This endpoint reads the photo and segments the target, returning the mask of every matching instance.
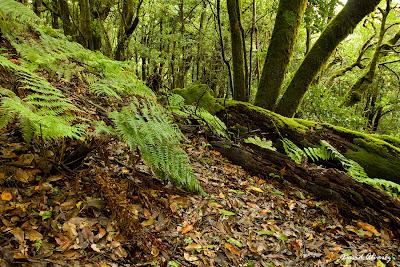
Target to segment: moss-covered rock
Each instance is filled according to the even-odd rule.
[[[190,105],[197,107],[201,107],[207,110],[211,113],[214,114],[219,111],[223,109],[223,108],[216,100],[212,94],[211,89],[207,85],[201,84],[193,84],[183,89],[177,89],[173,90],[173,93],[181,95],[185,100],[185,104]]]

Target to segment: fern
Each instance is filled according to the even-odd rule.
[[[1,11],[0,14],[0,20],[8,20],[17,21],[22,24],[26,23],[25,24],[39,21],[39,19],[31,9],[27,8],[23,4],[13,0],[0,0]]]
[[[26,140],[30,141],[33,136],[39,136],[45,139],[53,139],[65,137],[75,138],[80,139],[83,135],[85,126],[80,124],[70,125],[70,122],[78,118],[69,114],[78,110],[71,102],[64,98],[62,92],[50,85],[47,81],[26,69],[11,62],[0,54],[0,66],[7,70],[10,74],[18,77],[21,84],[19,88],[25,91],[28,95],[22,99],[11,91],[3,88],[0,92],[0,111],[1,121],[0,126],[4,127],[11,122],[13,116],[19,117],[23,134]]]
[[[267,149],[274,151],[276,151],[276,149],[273,145],[271,140],[267,140],[264,138],[261,139],[260,137],[256,136],[254,137],[249,137],[244,140],[245,143],[250,143],[258,146],[262,148]]]
[[[90,122],[95,128],[97,134],[115,134],[127,142],[132,149],[139,148],[145,162],[154,169],[161,178],[168,179],[190,190],[204,193],[198,182],[192,169],[187,155],[180,146],[182,135],[177,127],[172,124],[162,107],[156,103],[156,98],[153,92],[134,76],[133,64],[129,62],[121,62],[112,60],[98,52],[89,51],[78,44],[70,41],[61,32],[42,25],[39,20],[27,7],[10,0],[0,0],[0,28],[2,33],[10,42],[20,55],[21,66],[14,64],[3,57],[0,58],[0,66],[17,76],[22,83],[21,89],[26,90],[27,94],[22,99],[8,92],[0,94],[0,126],[4,126],[12,121],[13,117],[18,117],[20,121],[20,126],[26,138],[30,139],[35,136],[41,136],[52,139],[69,137],[74,138],[85,138],[85,126],[77,122],[82,121],[81,116],[91,117],[80,109],[68,100],[61,91],[55,88],[44,79],[36,75],[35,71],[44,70],[54,78],[61,79],[68,82],[75,78],[80,82],[88,85],[88,94],[109,98],[120,106],[124,106],[126,102],[132,101],[130,105],[110,114],[110,118],[114,120],[115,128],[98,121]]]
[[[181,95],[175,94],[171,94],[168,98],[169,105],[172,111],[175,115],[180,116],[186,118],[193,118],[197,121],[206,126],[215,134],[224,138],[229,139],[228,131],[226,126],[217,116],[213,115],[205,109],[201,107],[196,107],[192,105],[186,105],[184,99]]]
[[[380,190],[385,192],[394,197],[400,197],[400,185],[390,181],[375,178],[371,179],[360,164],[353,160],[347,158],[343,155],[335,148],[325,140],[320,140],[321,146],[315,148],[311,147],[305,148],[303,150],[296,145],[287,138],[282,139],[283,146],[287,155],[298,164],[302,162],[306,158],[310,158],[314,162],[318,161],[337,160],[341,163],[342,167],[346,170],[347,174],[355,180],[359,182],[371,185]]]
[[[298,164],[302,163],[307,157],[307,155],[304,151],[291,141],[289,139],[285,138],[281,140],[283,145],[283,147],[287,155]]]
[[[162,113],[159,107],[147,100],[134,100],[129,107],[125,107],[119,112],[113,112],[110,116],[114,121],[118,135],[127,142],[131,149],[134,150],[138,147],[145,162],[154,169],[161,178],[168,179],[179,185],[192,191],[204,193],[195,176],[190,164],[189,158],[180,146],[182,135],[178,128],[171,124],[167,116]],[[139,109],[142,114],[137,114]]]

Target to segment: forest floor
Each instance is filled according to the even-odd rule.
[[[319,201],[305,192],[297,189],[280,178],[278,174],[266,174],[266,178],[251,176],[238,166],[232,164],[211,148],[201,136],[190,137],[186,149],[191,158],[195,172],[209,196],[203,197],[183,192],[154,178],[149,169],[136,157],[130,157],[123,143],[111,140],[104,150],[108,151],[108,161],[104,162],[98,154],[91,154],[80,168],[72,172],[56,168],[48,159],[51,153],[42,148],[28,148],[16,132],[0,133],[0,266],[250,266],[386,266],[398,266],[399,262],[390,257],[400,257],[400,241],[392,236],[389,229],[377,229],[373,226],[360,221],[353,221],[338,214],[337,207],[329,202]],[[114,184],[99,185],[99,176]],[[129,229],[133,220],[137,222],[137,229]],[[107,186],[113,197],[103,195]],[[374,261],[372,257],[382,257],[381,261]],[[351,261],[349,255],[358,256]],[[128,212],[120,209],[129,208]]]

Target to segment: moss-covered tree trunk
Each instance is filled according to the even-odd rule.
[[[114,54],[114,58],[118,60],[127,60],[127,50],[130,39],[133,33],[136,29],[139,23],[139,13],[143,0],[139,0],[136,11],[136,16],[134,16],[134,6],[133,1],[129,0],[123,0],[122,7],[122,12],[120,20],[120,27],[118,33],[118,39]]]
[[[239,0],[227,0],[227,7],[229,16],[231,36],[232,55],[233,65],[233,77],[234,93],[233,97],[235,100],[246,101],[248,100],[248,94],[246,76],[245,63],[246,59],[245,57],[243,33],[241,29],[239,16],[240,12],[239,7]]]
[[[386,0],[386,9],[381,11],[382,15],[382,19],[378,37],[378,39],[374,53],[367,70],[354,84],[351,88],[348,94],[344,103],[345,106],[350,106],[354,105],[359,102],[363,99],[363,95],[368,92],[374,81],[375,77],[376,71],[381,54],[382,45],[386,31],[386,21],[389,14],[391,8],[390,6],[391,0]]]
[[[297,109],[310,85],[322,67],[327,61],[332,53],[339,43],[347,37],[355,28],[360,21],[367,15],[373,11],[380,2],[380,0],[366,0],[362,1],[356,0],[349,0],[342,10],[328,25],[311,49],[303,61],[301,65],[295,74],[282,98],[279,103],[276,109],[278,113],[288,117],[292,116],[296,113]]]
[[[92,35],[92,20],[91,15],[90,4],[89,0],[79,0],[80,14],[80,26],[81,40],[81,44],[86,48],[93,50],[94,48],[93,40]]]
[[[308,0],[280,0],[279,6],[271,39],[261,77],[255,101],[255,104],[270,110],[274,109],[280,93],[282,84],[292,55],[294,46],[299,30],[306,6]]]

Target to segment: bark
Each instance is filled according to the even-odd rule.
[[[320,140],[325,140],[347,157],[360,163],[371,177],[378,177],[400,183],[400,141],[376,135],[369,135],[326,124],[283,117],[267,110],[242,102],[227,100],[225,108],[216,115],[224,119],[230,131],[236,133],[236,140],[241,140],[245,137],[257,135],[272,141],[278,151],[267,150],[251,144],[242,143],[238,146],[226,141],[216,141],[211,143],[214,147],[234,163],[242,166],[255,175],[266,176],[270,173],[279,174],[286,180],[301,188],[306,190],[323,199],[335,202],[343,214],[349,218],[361,219],[385,227],[391,225],[400,235],[400,201],[369,185],[358,182],[340,170],[340,164],[329,162],[321,166],[310,163],[297,164],[286,156],[279,140],[283,137],[290,139],[300,147],[319,146]],[[218,100],[221,105],[225,100]]]
[[[243,101],[248,101],[248,95],[246,75],[246,67],[245,60],[246,62],[244,47],[244,38],[242,29],[240,23],[240,19],[239,12],[240,14],[239,4],[239,0],[227,0],[227,7],[229,16],[231,36],[232,57],[233,63],[233,82],[234,92],[233,99]]]
[[[288,67],[300,26],[305,10],[307,4],[307,0],[280,0],[279,6],[272,35],[267,54],[266,60],[264,65],[260,82],[258,88],[257,95],[255,101],[256,105],[270,110],[274,109],[280,94],[282,84]]]
[[[400,235],[400,202],[373,187],[356,181],[342,172],[335,169],[328,169],[313,165],[305,166],[301,166],[296,164],[286,156],[280,153],[264,149],[251,145],[247,145],[240,147],[224,142],[211,142],[215,149],[234,163],[240,165],[250,172],[255,175],[266,175],[270,173],[281,174],[282,178],[322,199],[334,202],[338,207],[339,211],[348,219],[352,218],[359,219],[384,228],[391,227],[397,235]]]
[[[231,66],[229,62],[226,57],[225,50],[225,46],[222,33],[221,18],[221,6],[220,8],[221,1],[219,0],[217,0],[217,15],[216,13],[217,18],[218,32],[219,36],[219,40],[221,51],[221,56],[223,61],[227,68],[228,74],[229,83],[230,91],[233,98],[234,92],[234,87]],[[225,95],[229,95],[228,91]]]
[[[278,113],[291,118],[296,112],[306,92],[322,66],[326,63],[332,53],[340,42],[346,38],[355,28],[360,21],[367,15],[372,12],[381,0],[368,0],[364,1],[354,0],[349,0],[342,10],[330,23],[313,46],[303,61],[301,65],[295,74],[282,98],[279,103],[276,110]]]
[[[59,0],[58,2],[59,4],[60,16],[62,23],[64,34],[68,36],[69,34],[70,36],[74,34],[74,29],[72,25],[70,12],[67,0]]]
[[[252,18],[251,37],[250,45],[249,66],[249,70],[248,85],[250,88],[252,81],[253,61],[253,54],[254,38],[254,34],[256,30],[256,0],[253,0],[252,7]]]
[[[41,0],[37,0],[33,1],[33,9],[36,15],[40,17],[41,15],[42,10],[43,6],[43,1]]]
[[[286,118],[274,113],[258,107],[245,103],[234,101],[225,101],[225,109],[216,115],[225,121],[231,132],[238,133],[243,137],[260,133],[262,137],[272,141],[277,146],[278,150],[283,151],[279,140],[283,137],[290,139],[300,147],[320,146],[320,140],[325,140],[333,146],[341,153],[348,158],[354,160],[360,164],[371,178],[379,178],[389,180],[394,182],[400,184],[400,141],[396,139],[392,139],[377,135],[370,135],[345,129],[328,124],[322,124],[298,119]],[[224,101],[220,100],[221,105],[224,105]]]
[[[122,11],[119,30],[118,35],[118,42],[114,54],[114,58],[117,60],[125,60],[128,58],[127,53],[128,45],[132,35],[136,29],[140,21],[139,16],[140,9],[143,2],[143,0],[139,0],[136,10],[136,15],[134,15],[134,8],[132,0],[123,0]]]
[[[92,20],[89,0],[79,0],[80,14],[80,24],[81,40],[81,44],[86,48],[91,49],[89,50],[94,50],[94,46],[92,32]]]

